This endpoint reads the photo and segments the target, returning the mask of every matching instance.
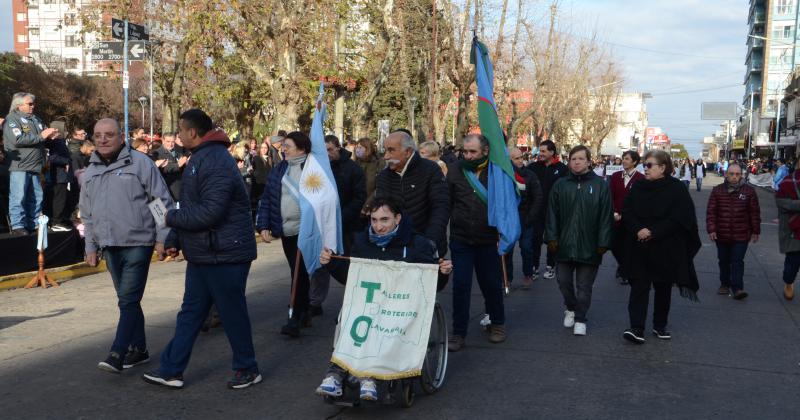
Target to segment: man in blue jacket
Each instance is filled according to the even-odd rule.
[[[227,385],[232,389],[245,388],[262,381],[256,361],[245,294],[247,278],[252,261],[256,258],[256,245],[251,217],[249,196],[235,161],[227,149],[230,144],[228,137],[221,129],[214,129],[211,118],[201,110],[191,109],[181,115],[179,121],[179,134],[184,146],[193,153],[184,170],[181,184],[180,207],[166,213],[166,223],[172,230],[165,245],[168,254],[174,257],[181,249],[187,261],[185,288],[183,303],[177,318],[174,337],[161,354],[159,369],[144,374],[143,379],[147,382],[173,388],[183,388],[183,373],[188,364],[194,342],[213,303],[217,308],[233,352],[232,367],[234,375]]]

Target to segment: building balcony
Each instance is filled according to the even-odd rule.
[[[765,22],[766,14],[765,10],[751,9],[751,12],[748,18],[748,24],[760,24]]]

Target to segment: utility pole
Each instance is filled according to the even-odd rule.
[[[129,82],[128,59],[128,22],[126,18],[124,22],[123,60],[123,91],[124,113],[124,136],[126,144],[130,147],[129,130],[129,108],[128,99]]]
[[[749,114],[750,112],[749,121],[748,134],[747,155],[746,160],[750,160],[751,147],[753,134],[752,132],[753,122],[753,118],[754,112],[753,114],[754,100],[754,92],[751,85],[750,103],[750,107]]]
[[[438,28],[437,15],[436,0],[432,0],[432,33],[431,65],[430,87],[429,100],[429,125],[433,131],[431,138],[435,141],[439,142],[440,140],[435,138],[436,134],[435,124],[434,124],[436,112],[436,79],[438,74],[437,71],[437,48]]]

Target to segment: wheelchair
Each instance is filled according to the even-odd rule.
[[[433,395],[444,385],[448,357],[447,340],[448,336],[445,312],[437,301],[434,307],[432,320],[425,358],[422,367],[420,376],[402,379],[384,381],[376,380],[378,391],[378,400],[374,402],[360,400],[359,392],[360,384],[357,378],[349,374],[342,379],[342,395],[337,397],[323,396],[325,402],[336,406],[354,407],[363,404],[399,405],[405,408],[411,407],[414,402],[416,384],[426,395]]]

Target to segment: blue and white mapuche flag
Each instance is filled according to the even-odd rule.
[[[305,162],[301,175],[299,185],[299,197],[301,217],[298,241],[298,247],[303,257],[307,272],[310,274],[320,267],[319,258],[324,246],[338,253],[342,252],[342,240],[341,213],[338,193],[326,149],[324,138],[323,124],[326,117],[326,107],[323,101],[324,87],[321,83],[310,134],[312,149]]]

